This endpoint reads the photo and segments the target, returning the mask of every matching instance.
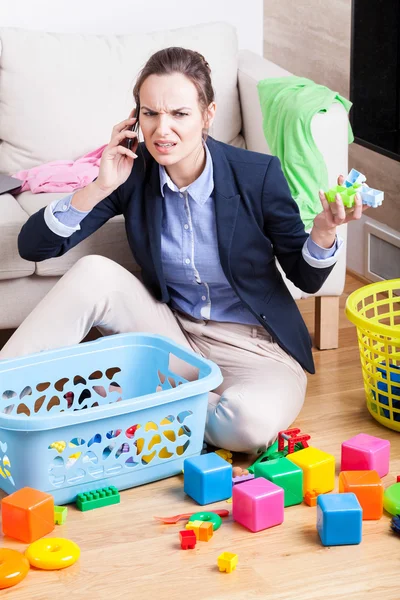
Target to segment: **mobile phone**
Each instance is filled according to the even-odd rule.
[[[140,111],[140,105],[138,104],[135,109],[134,118],[136,118],[135,122],[130,128],[131,131],[137,131],[139,126],[139,123],[138,119]],[[135,139],[136,138],[125,138],[123,145],[128,149],[131,150],[132,145]]]

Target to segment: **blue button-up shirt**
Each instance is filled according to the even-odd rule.
[[[213,191],[213,162],[206,144],[206,165],[200,176],[188,186],[179,189],[170,178],[163,166],[159,166],[160,185],[163,203],[161,254],[164,275],[171,299],[171,307],[179,310],[197,319],[234,322],[238,323],[259,325],[258,321],[241,302],[224,275],[219,259]],[[45,211],[45,222],[55,233],[67,237],[80,228],[79,224],[88,213],[80,211],[71,206],[72,195],[50,204]],[[341,240],[336,241],[333,247],[329,249],[320,248],[309,236],[302,250],[304,258],[308,263],[316,267],[330,266],[336,262],[338,252],[342,244]]]

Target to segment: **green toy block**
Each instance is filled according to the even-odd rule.
[[[279,458],[260,463],[255,466],[255,477],[263,477],[284,489],[284,507],[300,504],[303,500],[303,470],[286,458]]]
[[[82,511],[86,511],[105,506],[120,503],[120,495],[116,487],[110,486],[87,492],[78,494],[76,501],[77,508]]]
[[[67,507],[59,506],[54,505],[54,523],[58,525],[62,525],[66,522],[67,514],[68,510]]]
[[[273,460],[282,458],[287,456],[288,451],[286,446],[282,451],[278,451],[278,439],[267,449],[267,451],[260,455],[253,464],[246,469],[252,474],[256,473],[255,472],[255,466],[258,464]],[[295,443],[294,450],[295,452],[304,449],[303,443],[299,442]]]
[[[338,185],[332,188],[325,193],[327,200],[331,203],[335,202],[336,195],[338,194],[342,197],[343,205],[347,208],[353,208],[355,201],[355,195],[357,191],[362,185],[356,183],[348,187]]]

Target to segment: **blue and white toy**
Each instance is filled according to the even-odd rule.
[[[186,459],[184,462],[184,491],[200,505],[208,504],[228,499],[232,496],[232,465],[215,453],[208,453]]]
[[[362,185],[358,192],[361,196],[363,204],[369,205],[371,207],[375,208],[381,205],[384,199],[384,192],[374,189],[370,188],[367,186]]]
[[[365,175],[352,168],[350,172],[347,176],[344,182],[345,187],[350,187],[355,184],[362,184],[366,182],[366,178]]]
[[[317,501],[317,529],[323,545],[327,546],[359,544],[362,538],[362,509],[356,496],[354,493],[337,493],[333,494],[323,494],[318,496]]]
[[[359,193],[362,199],[362,203],[369,206],[373,208],[379,207],[382,203],[384,199],[384,192],[382,191],[371,188],[366,185],[362,185],[367,181],[365,175],[355,169],[351,169],[344,182],[343,185],[348,188],[352,187],[355,183],[362,186],[357,189],[357,193]]]

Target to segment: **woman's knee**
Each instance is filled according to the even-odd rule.
[[[284,397],[268,397],[269,393],[268,388],[261,389],[256,385],[237,384],[226,389],[221,399],[220,409],[225,404],[229,411],[232,429],[232,442],[229,449],[240,452],[253,453],[265,451],[276,439],[279,431],[286,429],[291,425],[299,413],[304,403],[304,394],[297,392],[296,397],[292,397],[288,403]]]

